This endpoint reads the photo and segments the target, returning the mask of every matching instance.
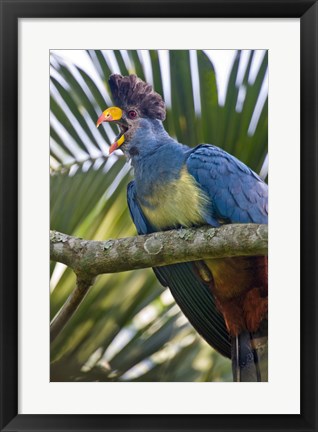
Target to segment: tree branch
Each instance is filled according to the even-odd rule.
[[[50,231],[50,251],[51,259],[65,264],[75,271],[77,278],[77,286],[51,323],[51,342],[55,339],[81,303],[93,282],[95,276],[105,273],[113,273],[149,267],[155,267],[183,262],[226,257],[267,255],[268,231],[267,225],[245,224],[229,224],[218,228],[204,227],[174,230],[127,238],[103,241],[89,241],[74,237],[55,231]]]
[[[53,319],[50,326],[50,338],[52,343],[75,312],[82,301],[86,295],[94,280],[89,278],[84,279],[80,277],[77,277],[76,287],[66,301],[63,306],[57,314]]]
[[[99,274],[120,272],[137,269],[167,265],[180,262],[236,256],[244,256],[267,255],[267,244],[268,230],[267,225],[247,224],[229,224],[218,228],[205,227],[174,230],[120,239],[103,241],[89,241],[74,237],[54,231],[50,231],[50,249],[51,259],[65,264],[70,267],[79,275],[94,277]]]

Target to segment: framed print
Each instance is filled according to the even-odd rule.
[[[2,2],[1,215],[1,431],[30,430],[312,430],[317,430],[316,287],[316,250],[317,26],[317,3],[298,1],[273,4],[265,1],[211,2],[115,2]],[[228,281],[238,289],[248,284],[247,291],[224,296]],[[135,179],[122,153],[132,162]],[[219,251],[221,238],[229,255]],[[267,214],[269,239],[267,267]],[[269,185],[269,211],[267,205],[267,181]],[[211,225],[197,230],[192,226]]]

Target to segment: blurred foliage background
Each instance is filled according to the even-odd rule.
[[[120,151],[108,159],[108,147],[114,140],[117,130],[113,125],[105,124],[97,129],[94,124],[105,107],[113,105],[107,81],[110,73],[135,74],[154,85],[156,91],[163,95],[167,105],[167,118],[164,123],[166,130],[179,141],[192,146],[202,143],[212,143],[235,155],[266,179],[268,162],[267,153],[268,130],[267,79],[268,60],[266,51],[238,51],[234,53],[224,97],[221,102],[219,81],[208,51],[101,51],[89,50],[82,53],[85,60],[81,66],[70,61],[57,51],[51,53],[50,109],[51,133],[50,181],[51,193],[51,228],[72,235],[89,239],[101,240],[137,235],[126,205],[126,187],[133,174]],[[231,364],[211,348],[192,328],[175,303],[169,291],[161,286],[150,269],[100,276],[73,317],[51,346],[51,381],[232,381]],[[51,281],[50,285],[51,319],[56,315],[75,286],[75,274],[62,264],[51,262]]]

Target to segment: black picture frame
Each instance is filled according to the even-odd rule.
[[[317,101],[318,3],[311,0],[215,0],[161,0],[133,0],[101,1],[77,0],[59,1],[1,0],[1,152],[0,156],[1,166],[1,258],[0,262],[1,292],[0,330],[1,340],[1,366],[0,423],[1,431],[121,431],[229,431],[317,431],[317,367],[317,309],[317,191]],[[18,415],[18,161],[19,157],[17,124],[18,114],[18,18],[62,18],[99,17],[181,17],[288,18],[295,17],[300,18],[301,28],[301,415]],[[286,352],[286,361],[292,361],[292,352]],[[293,206],[286,217],[292,217]]]

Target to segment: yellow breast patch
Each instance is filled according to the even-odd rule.
[[[185,167],[180,171],[180,177],[168,183],[156,187],[151,197],[145,197],[150,206],[141,205],[143,212],[152,225],[159,229],[181,225],[187,227],[196,224],[201,224],[205,222],[203,216],[209,200],[205,194],[198,186],[194,178],[188,173]]]

